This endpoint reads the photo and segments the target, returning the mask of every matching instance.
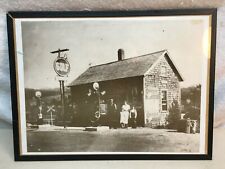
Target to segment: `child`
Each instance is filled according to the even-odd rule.
[[[134,105],[130,111],[130,120],[131,126],[132,128],[136,128],[136,124],[137,112],[135,108],[134,109]]]

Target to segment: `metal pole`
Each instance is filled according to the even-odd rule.
[[[62,91],[62,108],[63,118],[63,122],[64,128],[66,128],[65,119],[65,93],[64,84],[64,80],[61,81]]]
[[[66,128],[65,119],[65,93],[64,84],[64,80],[59,80],[60,86],[61,102],[62,110],[63,122],[64,128]],[[60,58],[62,59],[63,57],[61,57],[61,53],[64,52],[69,51],[69,49],[58,49],[58,50],[50,52],[50,53],[55,54],[53,53],[58,53],[58,57],[56,58]],[[55,66],[56,62],[55,60],[54,64],[54,68],[56,73],[61,77],[65,77],[65,74],[62,74],[58,72],[60,70],[56,70]],[[70,67],[69,62],[65,59],[68,59],[64,57],[64,62],[65,61],[67,61],[67,63],[66,63],[69,67],[67,71],[68,72],[64,72],[67,74],[69,73]],[[64,63],[63,63],[64,65],[66,64]]]
[[[97,90],[98,96],[98,110],[100,114],[100,90],[99,89]]]
[[[54,126],[53,125],[53,120],[52,115],[52,111],[50,111],[50,116],[51,120],[50,121],[50,125]]]
[[[60,91],[61,99],[61,103],[62,109],[61,107],[62,113],[61,113],[63,120],[63,125],[65,128],[64,114],[64,104],[63,93],[62,84],[62,80],[59,80],[60,86]]]

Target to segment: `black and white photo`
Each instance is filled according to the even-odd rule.
[[[16,83],[12,80],[13,85],[12,90],[17,92],[17,107],[18,111],[16,116],[18,123],[19,156],[41,156],[68,155],[72,158],[81,155],[102,156],[98,159],[110,159],[119,154],[118,159],[123,156],[131,155],[148,157],[154,159],[154,155],[162,155],[160,159],[174,155],[181,156],[180,159],[189,159],[189,155],[203,159],[210,159],[211,155],[211,135],[213,103],[214,69],[214,54],[215,46],[214,42],[215,24],[212,16],[215,16],[215,10],[201,10],[199,14],[194,10],[193,14],[179,11],[180,15],[169,14],[153,15],[129,15],[128,11],[126,16],[109,14],[104,17],[104,12],[100,15],[80,15],[72,17],[50,15],[51,17],[38,17],[38,13],[34,14],[29,17],[29,13],[23,17],[17,17],[13,20],[14,36],[14,49],[15,53],[10,55],[16,67],[11,66],[11,73],[15,73]],[[104,158],[104,155],[109,155],[109,158]]]

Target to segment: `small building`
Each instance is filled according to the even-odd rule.
[[[113,98],[120,112],[120,110],[125,100],[132,106],[136,108],[138,113],[137,122],[139,126],[147,126],[152,124],[157,118],[159,123],[164,123],[165,119],[169,112],[169,108],[174,98],[180,105],[181,101],[181,96],[180,83],[183,79],[170,57],[168,51],[164,50],[144,55],[125,59],[124,51],[120,48],[118,51],[118,61],[107,63],[90,67],[70,84],[72,99],[78,106],[78,114],[85,114],[82,108],[89,105],[85,105],[85,101],[87,98],[87,94],[90,89],[93,90],[92,86],[94,82],[98,82],[100,87],[99,91],[105,91],[106,95],[102,96],[101,102],[106,103],[111,98]],[[84,119],[85,116],[79,116]]]

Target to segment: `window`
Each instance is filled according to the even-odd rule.
[[[161,71],[160,75],[161,73],[161,76],[166,76],[166,66],[161,66],[160,73]]]
[[[165,91],[162,91],[161,96],[162,101],[161,99],[162,102],[162,111],[167,111],[167,91],[163,90]]]
[[[161,83],[162,86],[161,87],[165,89],[167,88],[167,80],[163,80],[162,78]]]

